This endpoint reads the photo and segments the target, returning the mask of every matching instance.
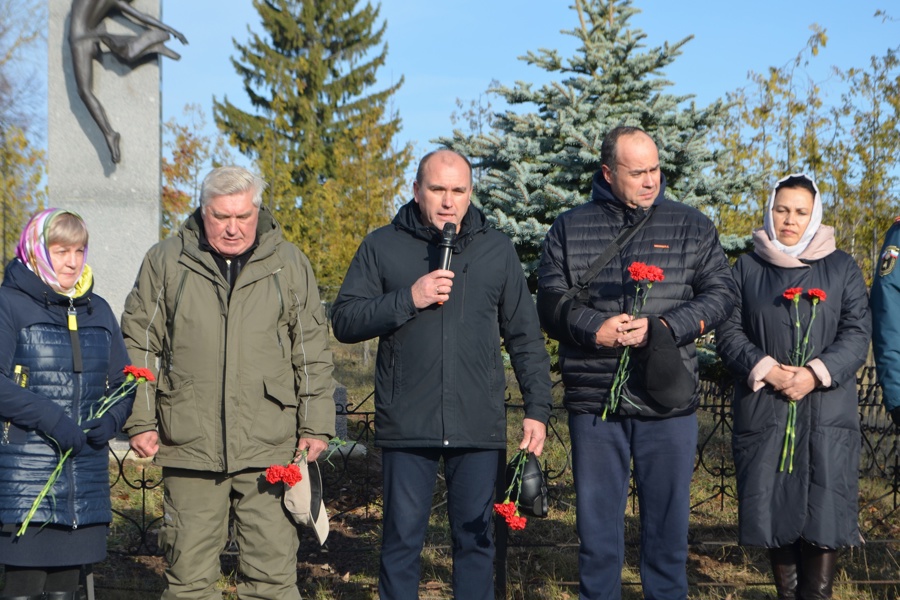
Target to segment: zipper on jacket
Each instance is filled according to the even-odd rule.
[[[67,326],[70,336],[70,340],[72,348],[73,364],[73,372],[78,373],[83,372],[83,363],[81,350],[78,333],[77,316],[77,312],[74,306],[74,299],[69,297],[69,306],[67,310]]]
[[[68,482],[68,494],[67,501],[70,512],[72,516],[72,528],[77,530],[78,524],[77,519],[75,498],[76,492],[76,485],[74,472],[75,468],[74,464],[76,457],[71,455],[70,460],[66,461],[66,478]],[[81,420],[80,413],[81,381],[81,377],[78,372],[73,375],[73,413],[72,417],[80,426]]]
[[[465,316],[465,306],[467,286],[467,278],[469,263],[466,263],[462,271],[463,278],[462,279],[463,288],[462,291],[461,304],[459,321],[460,323],[464,322]]]
[[[279,315],[275,325],[276,332],[276,336],[279,347],[282,351],[282,357],[287,359],[287,355],[282,338],[280,327],[281,321],[284,315],[284,303],[282,291],[280,285],[280,280],[278,274],[280,269],[273,272],[274,281],[279,303]]]

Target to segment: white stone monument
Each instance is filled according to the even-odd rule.
[[[161,177],[160,172],[161,120],[159,59],[156,54],[130,66],[111,55],[101,43],[102,59],[93,61],[93,91],[105,110],[110,124],[120,135],[120,162],[114,164],[104,136],[79,95],[75,79],[69,40],[69,29],[72,0],[49,0],[48,59],[48,133],[48,174],[49,206],[74,210],[86,220],[90,235],[87,261],[95,275],[94,290],[109,302],[116,315],[121,315],[125,298],[132,286],[144,254],[159,238]],[[101,26],[111,35],[137,35],[147,29],[121,16],[104,19]],[[135,0],[129,4],[139,11],[154,16],[159,16],[159,0]]]

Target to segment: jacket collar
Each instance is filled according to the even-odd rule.
[[[607,212],[625,220],[626,224],[633,224],[645,216],[649,208],[631,208],[614,195],[608,183],[603,176],[602,170],[598,170],[593,176],[592,185],[592,201],[596,203]],[[656,207],[665,201],[666,180],[664,175],[660,173],[660,186],[659,193],[652,206]]]
[[[760,228],[753,231],[754,252],[764,260],[777,267],[790,268],[808,267],[810,262],[814,262],[826,257],[836,250],[836,246],[833,227],[821,225],[802,253],[796,257],[789,255],[781,250],[770,240],[765,228]]]
[[[434,227],[423,224],[419,207],[415,200],[411,200],[406,204],[402,206],[393,220],[392,223],[396,228],[406,232],[415,237],[436,245],[441,241],[441,232]],[[461,224],[454,253],[460,253],[468,243],[472,241],[475,235],[487,231],[489,225],[485,216],[474,204],[470,204]]]
[[[37,301],[46,304],[69,306],[71,304],[77,306],[90,305],[92,293],[92,286],[82,295],[76,298],[71,298],[54,290],[31,271],[19,260],[19,259],[14,258],[6,266],[3,279],[3,286],[18,290]]]
[[[264,204],[260,206],[256,235],[256,239],[251,247],[244,255],[250,255],[248,260],[257,260],[268,256],[273,253],[280,238],[281,229],[271,212]],[[182,227],[180,234],[184,243],[184,252],[200,262],[205,262],[204,255],[211,260],[215,250],[208,244],[203,227],[201,209],[197,208],[187,219]]]

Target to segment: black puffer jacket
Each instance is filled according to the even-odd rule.
[[[513,245],[506,236],[488,226],[482,213],[471,206],[464,217],[450,268],[456,274],[448,302],[416,310],[410,289],[415,281],[438,266],[440,232],[421,223],[418,206],[413,200],[400,209],[392,224],[367,235],[352,261],[332,311],[334,334],[341,342],[352,343],[379,337],[376,371],[376,445],[388,447],[506,448],[506,420],[504,402],[506,383],[500,344],[502,336],[524,398],[526,417],[546,423],[551,409],[549,363],[534,304]]]
[[[595,341],[596,332],[605,320],[616,315],[631,312],[635,296],[635,286],[627,268],[635,261],[658,266],[664,270],[665,280],[654,284],[641,316],[663,316],[675,338],[686,366],[697,377],[698,367],[694,340],[728,318],[736,301],[736,287],[714,226],[702,213],[686,205],[664,198],[665,182],[663,177],[650,219],[590,283],[588,301],[572,308],[566,324],[573,340],[561,341],[559,353],[564,383],[566,408],[574,413],[601,413],[607,401],[621,350],[599,347]],[[640,220],[646,209],[632,209],[616,198],[599,171],[594,177],[592,201],[561,214],[548,232],[538,273],[539,294],[559,295],[569,289],[622,230]],[[696,408],[698,400],[696,393],[676,409],[667,409],[650,400],[643,388],[644,375],[637,367],[629,378],[626,392],[631,402],[620,403],[616,414],[645,417],[668,417],[688,414]]]

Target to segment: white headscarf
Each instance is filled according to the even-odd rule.
[[[768,201],[764,219],[764,228],[772,244],[780,251],[792,257],[798,257],[807,247],[817,232],[822,222],[823,206],[819,190],[814,180],[806,174],[795,173],[784,177],[776,183]],[[808,180],[815,190],[812,212],[810,220],[798,243],[792,246],[786,246],[777,240],[772,213],[776,194],[779,188],[780,184],[793,177],[798,177]]]

